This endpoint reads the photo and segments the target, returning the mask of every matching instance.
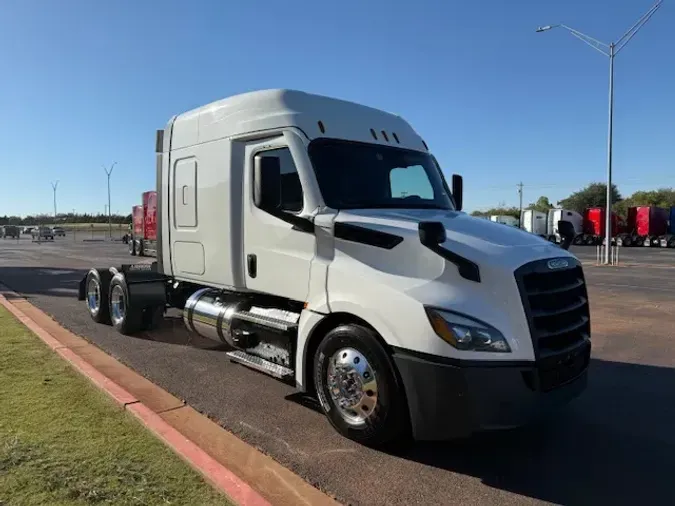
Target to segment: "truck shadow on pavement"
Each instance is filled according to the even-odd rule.
[[[485,485],[533,498],[564,505],[627,504],[675,504],[675,490],[673,483],[673,457],[675,450],[675,369],[593,359],[588,390],[572,404],[547,421],[528,428],[482,435],[457,443],[430,444],[418,442],[396,456],[431,466],[479,478]]]
[[[9,288],[21,293],[23,298],[30,299],[32,295],[43,295],[59,297],[77,298],[78,284],[87,271],[76,269],[44,267],[13,267],[1,266],[0,271],[0,282]]]

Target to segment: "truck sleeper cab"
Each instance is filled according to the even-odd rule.
[[[112,325],[125,335],[157,327],[166,308],[180,308],[187,329],[228,345],[231,360],[291,383],[299,389],[316,395],[327,418],[340,434],[365,444],[380,445],[411,434],[417,439],[443,439],[466,436],[478,430],[519,426],[547,408],[562,406],[585,389],[590,350],[590,316],[583,270],[577,259],[566,251],[574,231],[562,248],[522,230],[468,216],[462,210],[462,177],[454,175],[451,191],[438,164],[419,135],[401,117],[358,104],[292,90],[265,90],[231,97],[172,118],[157,137],[157,259],[152,264],[93,269],[80,281],[79,294],[95,321]],[[561,235],[569,228],[559,222]]]

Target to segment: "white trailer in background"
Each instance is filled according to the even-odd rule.
[[[573,244],[579,244],[583,235],[583,216],[575,211],[561,208],[559,209],[551,209],[548,211],[547,228],[547,237],[549,241],[559,243],[563,240],[558,229],[558,222],[562,220],[570,222],[573,226],[574,230],[574,237]]]
[[[524,210],[522,214],[522,229],[532,234],[545,238],[547,237],[547,213],[540,212],[535,210]]]
[[[519,220],[513,216],[507,215],[492,215],[489,217],[490,221],[507,225],[515,227],[519,227]]]

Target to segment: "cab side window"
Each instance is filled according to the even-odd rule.
[[[265,158],[274,157],[279,159],[280,172],[279,185],[280,204],[279,206],[280,210],[288,212],[296,213],[301,211],[303,207],[303,193],[299,175],[289,148],[285,147],[260,152],[258,156]]]

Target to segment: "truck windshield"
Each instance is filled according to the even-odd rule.
[[[323,198],[327,206],[336,209],[390,208],[454,210],[454,205],[450,193],[432,156],[426,153],[394,147],[366,143],[329,139],[316,139],[310,143],[309,154]]]

